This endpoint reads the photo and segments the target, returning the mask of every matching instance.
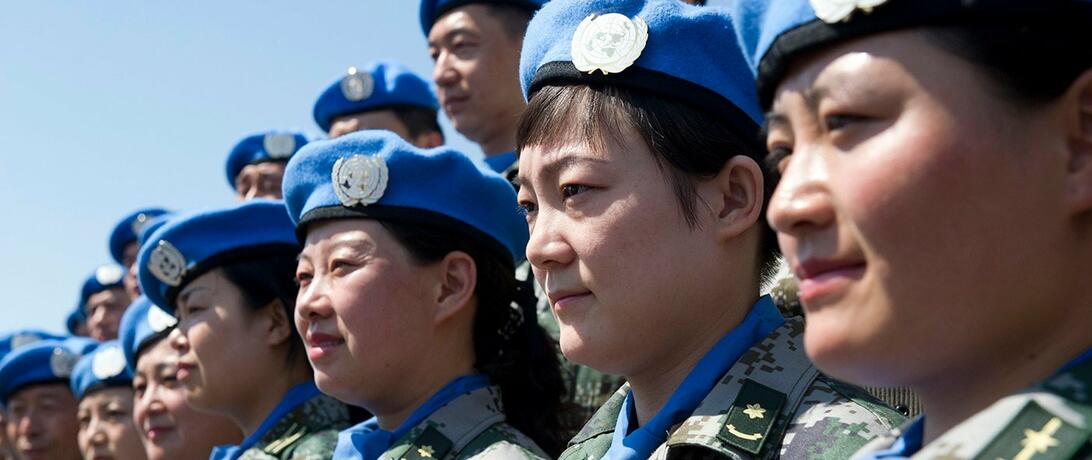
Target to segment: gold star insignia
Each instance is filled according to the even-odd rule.
[[[418,449],[418,454],[423,457],[432,458],[434,453],[435,453],[434,449],[430,446],[426,445]]]
[[[764,418],[764,413],[767,411],[758,404],[748,404],[746,409],[742,412],[745,414],[751,419],[760,419]]]
[[[1034,455],[1046,453],[1049,448],[1059,446],[1059,441],[1052,436],[1062,427],[1063,422],[1059,418],[1054,417],[1045,424],[1042,429],[1038,431],[1030,429],[1024,429],[1025,438],[1021,442],[1022,449],[1014,458],[1014,460],[1030,460]]]

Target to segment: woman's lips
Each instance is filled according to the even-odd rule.
[[[162,426],[154,426],[146,429],[145,433],[147,439],[154,442],[159,441],[174,431],[174,427]]]
[[[306,339],[308,346],[307,350],[309,359],[313,361],[322,359],[327,357],[336,349],[344,345],[344,339],[340,337],[328,334],[320,333],[308,332]]]
[[[196,366],[192,364],[181,362],[177,362],[176,378],[181,381],[184,381],[191,377]]]
[[[813,309],[821,302],[843,294],[852,284],[863,276],[866,264],[860,261],[846,261],[815,260],[802,263],[795,271],[800,281],[799,286],[799,298],[806,309]]]

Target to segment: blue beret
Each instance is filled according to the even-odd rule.
[[[90,392],[107,387],[120,386],[129,387],[133,378],[127,368],[124,354],[118,341],[114,340],[103,343],[89,353],[80,358],[72,369],[70,380],[70,387],[76,399],[80,400]]]
[[[520,76],[525,96],[529,99],[543,86],[582,85],[600,83],[631,88],[674,99],[728,120],[745,139],[756,137],[763,115],[753,91],[753,76],[737,44],[731,17],[720,9],[691,6],[677,0],[555,0],[544,6],[529,24],[521,55]]]
[[[137,359],[144,348],[157,342],[168,334],[177,325],[177,320],[167,312],[152,303],[147,297],[142,295],[129,306],[122,317],[119,328],[119,341],[124,352],[126,362],[130,372],[135,374],[135,370]]]
[[[336,139],[311,143],[289,162],[282,187],[288,211],[302,238],[307,223],[316,220],[342,218],[370,218],[378,220],[442,226],[480,243],[484,249],[491,250],[503,262],[517,262],[523,259],[528,237],[526,221],[519,212],[515,193],[510,183],[486,165],[446,146],[423,151],[388,131],[373,130],[354,133]]]
[[[0,335],[0,360],[9,353],[14,350],[30,344],[44,340],[62,340],[66,337],[56,335],[45,331],[27,329],[6,333]]]
[[[283,200],[255,199],[231,207],[197,211],[176,215],[152,234],[141,248],[138,260],[140,285],[150,301],[173,314],[175,297],[179,289],[190,281],[214,268],[228,264],[288,252],[298,252],[298,245],[292,223],[285,212]]]
[[[59,382],[67,383],[73,368],[81,355],[93,349],[97,343],[91,339],[81,338],[67,338],[62,340],[42,340],[17,348],[0,360],[0,405],[6,406],[10,397],[17,391],[29,385]]]
[[[438,111],[439,104],[435,95],[428,82],[399,63],[391,61],[375,61],[362,68],[350,67],[345,75],[332,82],[319,97],[314,106],[313,115],[316,122],[324,132],[329,132],[334,119],[340,116],[359,113],[389,109],[396,106],[414,106]]]
[[[453,9],[470,4],[488,4],[510,6],[521,8],[533,13],[549,0],[422,0],[419,9],[419,18],[421,27],[423,32],[427,38],[436,20]]]
[[[81,295],[79,305],[80,308],[84,308],[89,298],[95,294],[109,289],[118,288],[124,288],[123,281],[126,272],[125,268],[119,265],[107,264],[99,267],[86,278],[81,288]]]
[[[737,25],[740,43],[757,78],[759,98],[763,107],[769,107],[777,85],[791,63],[792,58],[836,43],[863,36],[901,29],[926,26],[941,26],[984,21],[994,23],[1009,21],[1045,20],[1049,23],[1058,18],[1084,18],[1072,23],[1086,25],[1092,21],[1092,0],[795,0],[738,0],[729,7]]]
[[[246,165],[272,161],[286,161],[309,141],[306,136],[301,133],[282,131],[268,131],[247,136],[237,143],[230,152],[227,159],[225,168],[228,184],[234,191],[237,177]]]
[[[160,208],[144,208],[136,211],[126,216],[117,223],[112,231],[109,242],[109,248],[111,255],[118,264],[123,264],[123,254],[126,245],[133,242],[137,241],[137,235],[144,226],[151,218],[167,213],[167,210]]]
[[[86,310],[82,304],[77,304],[73,310],[67,315],[65,322],[66,330],[72,335],[76,335],[78,331],[78,327],[87,321]]]
[[[147,222],[138,234],[137,243],[142,246],[150,235],[167,222],[173,215],[173,213],[167,213],[155,217],[147,221]]]

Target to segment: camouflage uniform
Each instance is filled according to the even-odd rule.
[[[651,459],[699,458],[704,459],[794,458],[845,459],[871,439],[902,423],[905,418],[858,388],[835,381],[819,373],[805,355],[802,342],[803,324],[802,318],[791,318],[746,352],[728,371],[692,414],[668,433],[667,441],[654,451]],[[629,389],[625,386],[610,398],[572,441],[559,458],[566,460],[600,459],[609,449],[618,417]]]
[[[337,441],[338,432],[350,426],[351,422],[347,405],[325,395],[318,395],[282,417],[255,445],[241,453],[240,460],[327,460],[332,458]]]
[[[914,459],[977,459],[1046,460],[1079,458],[1084,459],[1092,458],[1092,370],[1092,360],[1085,361],[1019,393],[1005,397],[946,432],[910,457]],[[903,430],[897,430],[875,440],[860,450],[853,458],[862,458],[872,453],[890,449]]]
[[[450,460],[473,459],[477,460],[494,459],[539,459],[548,457],[532,440],[506,423],[499,389],[494,386],[480,388],[460,396],[442,407],[412,429],[404,436],[393,443],[391,448],[379,456],[379,460],[445,459]]]

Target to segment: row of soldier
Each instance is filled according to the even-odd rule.
[[[242,204],[194,211],[139,210],[119,222],[108,244],[119,265],[99,268],[86,282],[67,337],[26,330],[6,336],[0,370],[6,449],[17,459],[613,458],[1090,458],[1092,287],[1092,49],[1092,8],[1090,0],[737,0],[725,8],[691,6],[677,0],[424,0],[419,11],[434,66],[432,85],[390,60],[351,69],[319,95],[313,117],[330,139],[311,142],[296,133],[268,132],[243,139],[228,156],[227,176]],[[778,272],[783,250],[807,318],[759,293]],[[858,385],[911,388],[921,398],[925,414],[909,419]],[[443,145],[438,109],[486,154],[482,162]]]

